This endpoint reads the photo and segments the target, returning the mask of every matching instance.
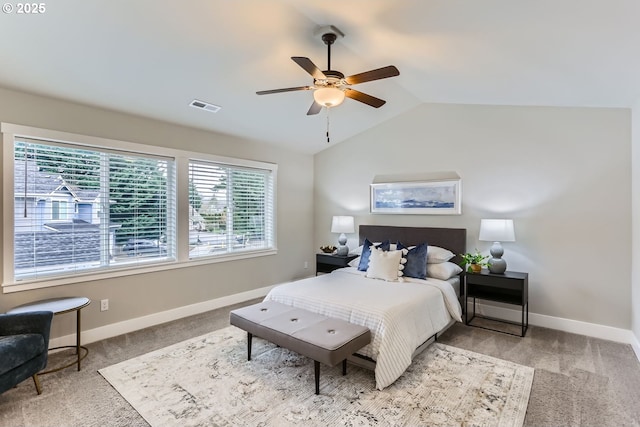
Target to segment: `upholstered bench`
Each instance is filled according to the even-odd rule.
[[[251,360],[252,337],[255,335],[281,347],[291,350],[314,360],[315,382],[315,393],[319,394],[320,363],[330,366],[334,366],[342,361],[343,376],[346,374],[346,358],[368,344],[371,339],[371,334],[368,328],[337,319],[331,318],[305,310],[296,308],[272,301],[265,301],[260,303],[234,310],[230,314],[230,324],[246,331],[248,339],[248,360]]]

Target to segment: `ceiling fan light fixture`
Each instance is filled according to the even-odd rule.
[[[319,104],[327,108],[332,107],[338,106],[344,101],[345,97],[345,93],[343,90],[333,87],[326,87],[317,89],[313,92],[314,100]]]

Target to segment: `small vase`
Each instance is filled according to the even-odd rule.
[[[474,273],[480,273],[482,269],[482,266],[478,264],[470,264],[470,270]]]

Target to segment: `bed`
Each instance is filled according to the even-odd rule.
[[[435,340],[437,336],[457,321],[461,321],[460,292],[459,276],[448,280],[404,278],[402,282],[391,282],[366,277],[366,272],[360,271],[354,266],[333,271],[332,273],[278,285],[269,292],[265,299],[278,302],[368,327],[372,334],[372,341],[349,360],[361,366],[375,370],[376,388],[381,390],[398,379],[411,363],[413,357]],[[367,238],[371,242],[401,242],[406,246],[413,246],[426,242],[431,247],[441,247],[449,250],[456,256],[449,261],[458,263],[460,254],[466,251],[466,229],[361,225],[359,229],[360,246]]]

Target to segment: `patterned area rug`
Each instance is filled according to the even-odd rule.
[[[314,425],[321,426],[418,425],[441,426],[519,426],[523,424],[533,378],[533,368],[436,343],[419,355],[400,379],[382,391],[376,390],[373,372],[349,365],[347,376],[342,376],[340,364],[333,368],[321,366],[320,395],[314,395],[313,361],[257,338],[253,340],[252,362],[246,360],[246,333],[234,327],[229,327],[98,370],[100,374],[153,426],[272,426]]]

